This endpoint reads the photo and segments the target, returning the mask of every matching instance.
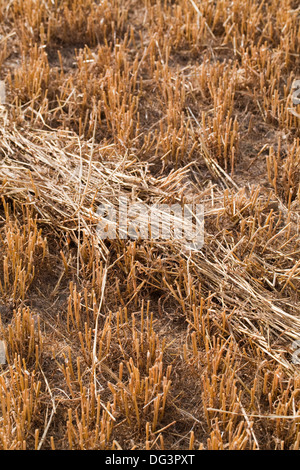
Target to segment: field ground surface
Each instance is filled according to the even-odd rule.
[[[148,450],[249,449],[297,450],[300,446],[300,353],[299,288],[300,284],[299,231],[300,203],[300,111],[295,87],[300,76],[300,10],[298,1],[286,0],[10,0],[0,0],[0,78],[5,84],[0,109],[0,338],[6,346],[6,363],[0,366],[0,449],[144,449]],[[97,233],[97,207],[105,202],[117,207],[120,196],[136,204],[203,204],[205,225],[203,248],[190,251],[179,238],[159,239],[101,239]]]

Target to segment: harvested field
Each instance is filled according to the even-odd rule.
[[[0,367],[0,449],[195,450],[298,450],[300,446],[300,237],[300,8],[297,0],[10,0],[0,0],[0,257],[0,339],[6,347],[6,359]],[[196,249],[187,248],[185,238],[125,237],[99,237],[99,206],[106,203],[117,210],[120,198],[147,206],[201,204],[204,210],[204,244]]]

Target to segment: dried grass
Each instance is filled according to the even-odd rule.
[[[292,1],[179,1],[77,1],[18,0],[0,3],[0,68],[7,90],[6,105],[0,105],[0,337],[7,345],[7,363],[0,368],[0,449],[300,449],[299,366],[292,361],[293,341],[300,339],[299,298],[300,274],[299,256],[300,176],[299,119],[292,101],[292,83],[299,74],[299,10]],[[120,196],[146,204],[203,203],[205,207],[205,242],[202,250],[188,251],[183,240],[101,240],[97,235],[97,207],[105,202],[117,208]]]

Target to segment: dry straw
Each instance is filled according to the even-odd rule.
[[[0,365],[0,449],[296,449],[300,449],[299,372],[294,341],[300,339],[299,300],[300,273],[299,256],[300,150],[298,109],[292,101],[292,85],[299,75],[299,10],[292,1],[184,0],[116,0],[92,1],[15,0],[0,3],[0,73],[0,104],[0,339],[6,346],[6,362]],[[97,235],[97,206],[107,203],[117,209],[120,197],[147,205],[201,203],[205,210],[205,243],[201,250],[188,251],[183,240],[172,238],[165,240],[101,240]]]

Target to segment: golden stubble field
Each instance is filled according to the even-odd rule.
[[[298,1],[286,0],[102,0],[0,0],[0,78],[6,84],[6,102],[0,109],[0,339],[7,345],[7,362],[0,367],[0,449],[300,449],[300,368],[295,343],[300,337],[299,297],[300,263],[299,253],[300,177],[299,108],[293,99],[293,85],[300,76],[300,10]],[[98,204],[108,201],[115,205],[122,194],[131,201],[149,204],[202,203],[205,208],[205,241],[202,250],[187,253],[180,240],[99,240],[96,233]]]

